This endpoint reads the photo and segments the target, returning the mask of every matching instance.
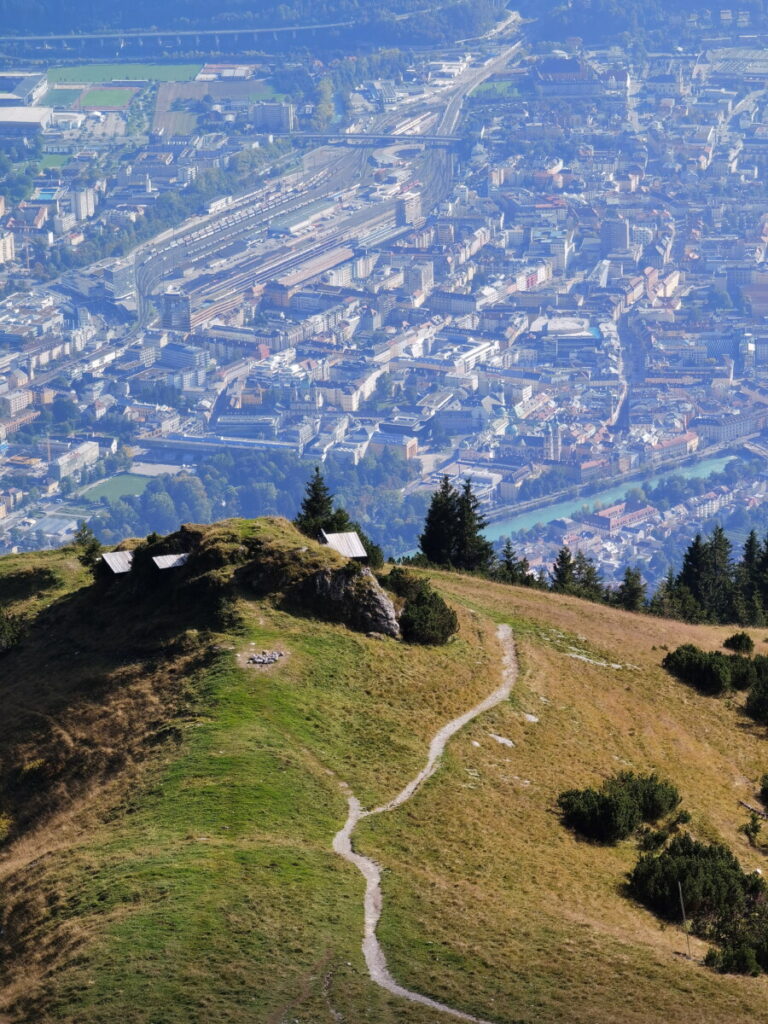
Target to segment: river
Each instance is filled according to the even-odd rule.
[[[570,517],[582,509],[584,505],[592,506],[599,504],[606,506],[621,501],[627,491],[641,484],[654,485],[671,476],[681,476],[687,479],[706,477],[716,472],[720,472],[735,456],[729,455],[720,457],[712,457],[681,467],[643,479],[625,481],[605,490],[568,499],[489,524],[484,533],[489,540],[494,541],[518,531],[531,529],[538,524],[550,522],[556,519]]]

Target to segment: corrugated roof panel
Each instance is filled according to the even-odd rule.
[[[173,554],[157,556],[153,556],[153,561],[158,569],[163,570],[174,568],[184,565],[188,561],[189,553],[183,553],[181,554]]]
[[[133,555],[132,551],[108,552],[102,555],[102,559],[114,574],[121,574],[130,572],[132,567]]]
[[[322,530],[322,535],[325,543],[340,554],[349,558],[364,558],[368,556],[358,534],[354,531],[339,533],[333,533],[329,534]]]

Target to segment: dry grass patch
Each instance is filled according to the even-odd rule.
[[[749,847],[736,830],[746,817],[737,800],[754,798],[756,781],[768,765],[763,733],[741,718],[736,702],[701,697],[660,670],[661,646],[690,642],[714,648],[729,634],[727,629],[695,628],[592,606],[573,600],[444,575],[436,583],[449,600],[464,600],[515,627],[522,669],[512,700],[477,721],[452,743],[443,769],[408,806],[395,814],[365,821],[360,830],[362,848],[387,867],[382,937],[401,981],[451,1003],[498,1021],[614,1021],[620,1005],[622,1021],[653,1022],[665,1019],[716,1022],[758,1018],[768,993],[768,980],[717,976],[674,955],[685,950],[684,936],[623,897],[622,884],[638,853],[633,842],[605,848],[581,841],[561,826],[554,804],[561,790],[593,784],[623,768],[658,771],[679,786],[696,835],[729,842],[746,868],[765,867],[763,855]],[[630,667],[612,668],[572,658],[572,654]],[[487,735],[491,732],[510,738],[516,747],[507,749]]]

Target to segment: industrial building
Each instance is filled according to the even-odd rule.
[[[169,289],[162,295],[161,310],[161,325],[163,329],[186,332],[191,331],[191,303],[188,295],[176,289]]]
[[[15,242],[13,233],[9,231],[2,231],[0,234],[0,265],[13,261],[15,257]]]
[[[261,102],[254,105],[251,112],[251,117],[255,128],[267,131],[282,132],[291,132],[296,130],[297,124],[295,106],[289,103]]]
[[[5,106],[0,106],[0,139],[21,139],[43,133],[50,127],[53,113],[53,109],[49,107]]]
[[[39,102],[48,90],[48,75],[37,72],[14,70],[0,71],[0,107],[21,105],[30,106]]]

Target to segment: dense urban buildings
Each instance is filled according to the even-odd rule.
[[[564,541],[593,555],[609,575],[639,559],[659,578],[669,557],[668,538],[740,508],[758,513],[767,495],[762,472],[738,473],[739,460],[768,458],[768,299],[765,123],[767,66],[735,21],[728,38],[691,22],[701,46],[640,55],[563,39],[562,49],[533,41],[513,15],[499,32],[413,60],[377,79],[336,81],[321,61],[309,77],[315,102],[300,102],[274,61],[202,64],[189,80],[155,82],[109,69],[95,88],[93,69],[7,69],[0,78],[0,133],[37,153],[39,171],[18,196],[6,190],[0,230],[0,502],[0,541],[10,548],[32,536],[63,496],[61,520],[99,514],[81,491],[93,478],[137,462],[193,472],[200,460],[225,451],[357,467],[385,453],[406,466],[397,504],[430,494],[441,474],[472,479],[498,534],[554,519],[554,526],[518,542],[533,566],[545,567]],[[672,503],[637,489],[677,468],[701,477],[733,459],[731,476]],[[390,537],[381,510],[367,524],[397,554],[412,548],[419,517],[410,505],[412,529]],[[55,445],[96,444],[102,455],[63,474]]]

